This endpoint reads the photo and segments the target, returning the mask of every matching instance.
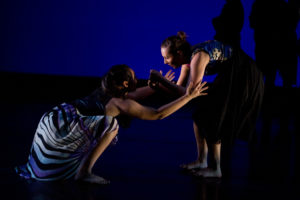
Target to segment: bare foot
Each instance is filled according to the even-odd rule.
[[[76,177],[76,180],[82,181],[90,183],[97,184],[105,185],[110,183],[111,182],[101,177],[94,174],[87,174],[85,175],[80,177]]]
[[[199,169],[203,169],[207,168],[207,163],[202,163],[198,160],[195,161],[187,164],[184,164],[180,165],[181,168],[186,170]]]
[[[219,169],[212,169],[206,168],[208,169],[205,169],[193,172],[193,175],[197,177],[210,178],[221,178],[222,176],[221,170]]]

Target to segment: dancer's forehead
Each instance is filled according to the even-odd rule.
[[[167,57],[171,55],[171,54],[168,47],[161,47],[161,53],[163,57]]]

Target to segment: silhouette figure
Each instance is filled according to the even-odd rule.
[[[281,105],[279,113],[280,117],[280,129],[279,133],[285,133],[279,136],[285,135],[288,130],[288,125],[291,107],[289,102],[291,99],[290,95],[292,85],[296,84],[297,68],[297,55],[296,51],[297,47],[297,36],[296,32],[297,20],[295,9],[292,5],[284,0],[256,0],[253,4],[251,13],[249,17],[250,23],[250,27],[254,29],[254,39],[256,44],[255,49],[255,54],[257,65],[262,71],[265,78],[265,93],[263,109],[263,129],[262,142],[267,144],[270,140],[270,130],[272,122],[272,115],[274,114],[272,109],[275,98],[275,81],[277,70],[280,74],[283,81],[283,88],[280,92]],[[278,95],[275,99],[278,100]]]
[[[228,44],[234,47],[240,47],[240,40],[241,38],[240,33],[242,29],[244,21],[244,11],[243,6],[240,0],[226,0],[226,4],[224,5],[220,15],[212,20],[212,23],[216,32],[214,39],[224,43],[224,44]]]
[[[276,72],[278,69],[282,77],[284,86],[288,87],[296,83],[297,58],[296,57],[296,42],[297,38],[296,31],[295,12],[291,11],[293,8],[284,0],[256,0],[253,5],[251,13],[249,18],[250,22],[250,26],[254,29],[254,37],[256,45],[255,54],[257,63],[262,70],[265,76],[266,86],[273,86],[275,80]]]
[[[299,169],[300,167],[300,106],[298,106],[298,102],[300,101],[299,94],[297,95],[296,93],[294,100],[295,104],[294,104],[296,108],[292,110],[295,110],[295,132],[294,130],[295,136],[294,134],[295,142],[294,144],[295,148],[295,152],[294,156],[295,160],[294,169],[295,169],[294,176],[294,180],[299,183],[300,173]],[[289,0],[288,2],[291,9],[294,13],[293,15],[294,17],[293,21],[295,29],[296,29],[300,19],[300,1],[298,0]],[[297,43],[297,56],[300,56],[300,38],[298,38]]]

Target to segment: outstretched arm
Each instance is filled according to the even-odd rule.
[[[182,86],[178,85],[177,85],[163,77],[159,72],[155,70],[151,70],[150,75],[150,81],[149,85],[155,89],[161,90],[172,95],[181,96],[185,94],[186,90],[186,88]]]
[[[209,54],[203,51],[200,51],[193,56],[190,67],[188,75],[186,70],[180,72],[185,74],[183,74],[179,75],[183,78],[181,79],[189,82],[187,83],[193,82],[195,86],[198,82],[202,82],[205,70],[210,60]],[[186,88],[181,85],[183,83],[177,84],[177,85],[166,79],[157,71],[152,69],[150,77],[151,82],[155,89],[159,89],[164,91],[170,94],[174,94],[180,96],[185,94],[185,92]]]
[[[155,93],[155,90],[151,88],[148,86],[143,86],[145,87],[140,87],[138,88],[134,91],[127,94],[127,98],[132,99],[136,101],[144,99]],[[175,78],[174,74],[175,73],[171,71],[173,70],[169,70],[163,77],[169,81],[171,81]],[[162,71],[161,70],[160,73],[162,77],[163,75]],[[151,74],[151,71],[150,72]]]
[[[149,107],[143,106],[135,101],[128,99],[113,98],[106,106],[106,114],[112,116],[116,116],[120,114],[124,114],[141,119],[146,120],[153,120],[162,119],[168,116],[176,111],[182,107],[187,103],[194,98],[203,95],[207,94],[202,92],[208,88],[203,86],[207,83],[205,81],[204,83],[200,83],[194,87],[190,84],[186,91],[186,94],[175,100],[157,109]]]
[[[155,90],[154,90],[148,86],[144,86],[144,87],[137,88],[136,91],[131,92],[127,94],[127,98],[132,99],[136,101],[144,99],[151,95],[155,93]]]

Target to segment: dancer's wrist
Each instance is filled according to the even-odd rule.
[[[159,87],[159,82],[150,80],[148,80],[148,87],[149,87],[154,90],[158,90],[160,86]]]

